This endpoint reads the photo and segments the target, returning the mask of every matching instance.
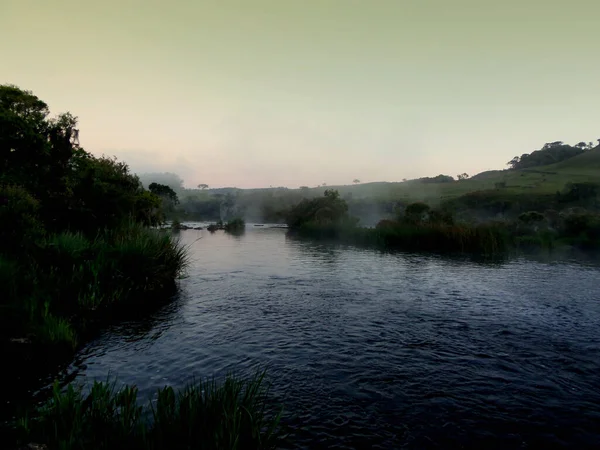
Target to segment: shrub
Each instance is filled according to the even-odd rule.
[[[405,219],[414,222],[418,222],[422,221],[426,219],[430,209],[429,205],[421,202],[418,202],[407,205],[405,212]]]
[[[530,212],[526,212],[519,215],[518,219],[522,222],[526,224],[530,224],[537,223],[541,222],[545,220],[545,218],[544,214],[542,214],[536,211],[528,211]]]
[[[44,233],[44,229],[39,219],[38,213],[39,209],[39,203],[24,188],[17,186],[0,186],[0,241],[2,245],[0,248],[0,252],[11,253],[22,251],[24,246],[28,246],[42,237]]]
[[[286,222],[291,229],[297,229],[308,223],[335,223],[348,219],[348,206],[345,200],[341,199],[338,192],[334,190],[326,190],[324,196],[308,200],[304,199],[299,203],[290,209],[286,218]]]
[[[239,218],[235,218],[235,219],[228,221],[224,226],[224,230],[230,232],[240,232],[245,230],[245,223],[243,219]]]

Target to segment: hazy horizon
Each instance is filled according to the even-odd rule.
[[[572,144],[599,139],[600,63],[598,56],[600,5],[590,1],[555,2],[543,1],[489,3],[469,1],[428,0],[419,2],[334,0],[292,1],[125,1],[88,2],[71,0],[43,1],[4,0],[0,6],[0,47],[3,59],[0,82],[15,84],[34,93],[49,104],[53,114],[68,111],[79,117],[81,146],[95,154],[114,155],[128,163],[134,172],[175,172],[183,178],[187,188],[204,182],[211,187],[288,187],[351,184],[356,177],[363,182],[390,181],[441,174],[475,173],[502,168],[514,156],[540,149],[546,142],[561,140]]]

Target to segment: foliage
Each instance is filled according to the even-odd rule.
[[[183,185],[184,183],[183,179],[177,174],[168,172],[162,173],[147,173],[139,174],[139,178],[141,182],[144,187],[148,188],[151,183],[156,183],[168,186],[175,192],[179,195],[184,189]]]
[[[520,214],[518,218],[521,222],[528,224],[534,223],[541,222],[545,220],[545,216],[542,214],[536,211],[531,211]]]
[[[18,272],[18,285],[10,286],[14,326],[17,320],[22,322],[17,329],[31,333],[36,343],[53,346],[60,341],[76,342],[75,334],[84,329],[92,318],[96,321],[114,316],[114,307],[122,311],[141,306],[149,299],[148,294],[169,288],[185,268],[187,261],[185,249],[171,235],[134,225],[128,227],[100,232],[93,240],[80,233],[65,232],[49,236],[40,242],[34,251],[23,261],[0,260],[0,276],[4,279],[4,273]]]
[[[174,204],[178,204],[179,202],[178,197],[175,191],[171,188],[169,186],[156,183],[152,182],[147,189],[154,194],[160,197],[168,200]]]
[[[180,210],[184,217],[195,220],[204,220],[208,221],[220,219],[221,205],[221,200],[215,197],[211,196],[188,195],[182,198],[180,206]]]
[[[68,113],[50,119],[48,106],[31,93],[10,85],[0,85],[0,185],[18,186],[33,196],[38,203],[39,220],[46,230],[50,232],[67,229],[91,232],[100,227],[114,227],[126,218],[147,223],[157,222],[155,204],[144,190],[137,177],[131,174],[127,165],[114,159],[103,157],[97,158],[81,149],[73,138],[78,135],[77,118]]]
[[[322,224],[339,222],[348,219],[348,206],[346,201],[340,198],[338,190],[326,190],[323,197],[314,198],[309,200],[304,199],[289,211],[286,219],[288,226],[292,229],[297,229],[307,223],[313,223]]]
[[[225,231],[232,232],[239,232],[245,230],[245,223],[243,219],[239,218],[235,218],[227,222],[223,227]]]
[[[159,222],[157,207],[161,204],[157,197],[142,188],[138,178],[130,173],[127,164],[120,162],[113,158],[102,157],[98,158],[85,154],[78,158],[78,169],[73,175],[71,191],[73,195],[74,210],[66,224],[62,224],[58,229],[62,229],[65,225],[69,228],[88,232],[99,228],[119,226],[122,221],[126,219],[148,224],[155,224]]]
[[[440,175],[433,177],[424,177],[418,180],[422,183],[447,183],[455,181],[453,177],[452,176],[440,174]]]
[[[78,343],[78,336],[92,321],[100,321],[113,306],[123,307],[140,296],[171,286],[186,264],[185,250],[171,237],[143,227],[160,223],[162,219],[161,202],[159,197],[143,188],[138,178],[130,172],[127,164],[108,157],[96,157],[79,148],[76,118],[68,113],[50,119],[48,106],[31,93],[9,85],[0,85],[0,239],[0,278],[8,280],[2,285],[2,338],[29,335],[36,345],[73,349]]]
[[[520,156],[515,156],[512,160],[507,163],[513,170],[524,169],[552,164],[574,157],[581,154],[587,149],[590,148],[584,143],[580,143],[575,146],[572,146],[565,144],[561,141],[550,143],[548,143],[540,150],[535,151],[530,154],[524,154]]]
[[[179,203],[179,200],[176,192],[169,186],[156,183],[151,183],[148,188],[151,193],[160,199],[161,205],[160,211],[161,219],[165,220],[164,219],[167,215],[171,216],[174,214],[175,208]]]
[[[308,224],[297,230],[302,236],[320,239],[334,239],[348,244],[374,246],[409,251],[450,252],[458,253],[462,252],[486,254],[493,254],[503,252],[510,248],[511,238],[508,228],[500,224],[485,224],[473,226],[465,224],[455,225],[448,225],[436,223],[413,223],[390,220],[382,220],[375,228],[357,227],[351,224],[342,225],[336,224],[319,225],[315,224]]]
[[[562,194],[561,201],[564,202],[580,202],[592,199],[597,199],[600,195],[600,183],[596,182],[570,182],[566,184]]]
[[[44,228],[39,219],[39,202],[30,195],[24,188],[17,186],[0,186],[0,241],[2,245],[0,252],[11,253],[22,251],[33,241],[40,239],[44,234]]]
[[[600,214],[590,212],[583,210],[574,210],[576,211],[566,212],[561,214],[560,231],[560,236],[567,242],[584,247],[596,247],[600,246]]]
[[[417,223],[426,220],[426,219],[430,210],[430,206],[422,202],[418,202],[410,204],[406,207],[405,212],[405,219],[408,221]]]
[[[88,393],[70,384],[63,393],[55,382],[51,399],[31,416],[20,419],[20,428],[23,441],[43,443],[51,449],[71,450],[88,449],[191,449],[265,449],[276,448],[282,439],[281,412],[267,411],[268,390],[264,380],[265,372],[259,372],[247,381],[229,374],[222,383],[212,380],[191,384],[178,393],[169,387],[158,390],[156,403],[140,407],[138,403],[138,389],[134,386],[123,386],[117,390],[115,382],[94,382]]]

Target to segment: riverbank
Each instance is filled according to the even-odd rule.
[[[0,420],[9,422],[1,425],[7,436],[15,434],[11,418],[30,403],[31,387],[39,384],[39,380],[57,374],[61,367],[69,362],[78,350],[108,325],[128,318],[144,316],[173,297],[177,279],[185,268],[187,261],[186,249],[172,235],[136,226],[103,233],[92,239],[76,233],[62,233],[48,237],[37,243],[34,250],[18,258],[0,257],[0,285],[5,293],[2,297],[2,314],[0,318],[0,349],[11,389],[2,406]]]
[[[332,240],[347,244],[408,251],[417,251],[437,253],[472,253],[490,255],[514,251],[555,250],[574,248],[582,250],[592,250],[600,248],[600,239],[584,233],[575,235],[564,234],[556,230],[543,229],[539,230],[522,228],[517,223],[495,222],[474,225],[468,224],[414,224],[386,220],[380,222],[374,229],[345,224],[319,223],[307,223],[289,232],[296,235],[307,238]]]
[[[411,203],[393,219],[383,219],[373,228],[358,226],[358,219],[349,216],[347,204],[336,191],[326,191],[324,197],[302,201],[288,212],[287,220],[291,233],[310,238],[335,240],[349,244],[372,246],[409,251],[421,251],[439,253],[475,253],[488,255],[523,249],[551,249],[561,246],[574,246],[585,249],[600,248],[600,214],[588,211],[582,208],[572,208],[561,212],[549,211],[543,214],[536,211],[525,212],[513,220],[489,220],[485,222],[457,220],[453,211],[442,209],[433,209],[425,203]]]
[[[65,232],[49,236],[37,242],[26,254],[0,257],[0,282],[7,294],[3,299],[4,308],[2,334],[5,339],[21,342],[28,341],[35,348],[40,348],[44,352],[72,352],[78,345],[80,336],[91,333],[104,322],[112,320],[134,308],[144,308],[144,298],[151,299],[153,293],[164,291],[172,287],[175,281],[182,273],[187,263],[185,248],[171,235],[138,226],[133,225],[100,233],[95,238],[88,238],[80,233]]]
[[[187,265],[187,251],[173,235],[153,229],[163,222],[168,199],[144,188],[126,164],[113,158],[95,156],[81,148],[77,139],[77,119],[68,112],[50,118],[48,106],[32,93],[10,85],[0,85],[0,140],[5,146],[0,154],[0,318],[0,345],[2,359],[8,370],[7,385],[17,391],[22,379],[35,379],[72,357],[76,350],[99,330],[126,315],[139,314],[166,296],[161,293],[172,290]],[[7,398],[1,411],[10,417],[13,406]]]

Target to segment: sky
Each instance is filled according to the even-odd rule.
[[[53,114],[68,111],[79,117],[80,145],[94,154],[115,156],[127,162],[134,172],[175,172],[191,187],[203,182],[212,187],[252,187],[350,184],[354,181],[390,181],[441,174],[475,173],[504,168],[511,157],[539,149],[547,142],[596,141],[600,136],[600,8],[598,0],[388,0],[0,0],[0,83],[15,84],[32,92],[49,104]]]

